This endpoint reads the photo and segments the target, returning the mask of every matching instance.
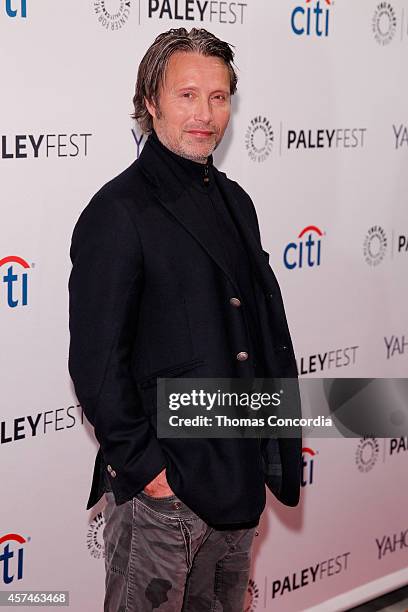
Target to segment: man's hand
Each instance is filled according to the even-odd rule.
[[[163,469],[149,484],[145,486],[144,491],[147,494],[153,497],[166,497],[170,496],[174,494],[172,490],[169,486],[167,482],[166,475],[166,469]]]

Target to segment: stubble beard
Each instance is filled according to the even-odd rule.
[[[189,135],[185,132],[181,132],[179,141],[171,138],[169,138],[166,132],[156,125],[155,130],[160,141],[171,151],[182,157],[202,164],[206,163],[207,159],[217,147],[219,143],[217,139],[217,134],[215,134],[215,139],[210,141],[210,142],[205,153],[194,151],[194,143],[192,141],[191,148],[183,144],[183,137],[189,138]],[[157,114],[157,119],[164,121],[164,115],[160,110]],[[190,138],[195,139],[192,135]]]
[[[187,144],[183,143],[183,136],[189,138],[189,136],[182,133],[179,140],[167,138],[165,133],[161,133],[161,139],[164,145],[179,156],[202,164],[206,163],[207,159],[216,148],[218,143],[215,141],[209,142],[203,153],[203,148],[199,151],[195,151],[195,143]]]

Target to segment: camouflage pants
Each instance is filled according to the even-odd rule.
[[[155,498],[142,491],[129,501],[116,507],[112,491],[106,492],[107,504],[104,509],[105,526],[103,533],[105,548],[105,568],[106,572],[104,612],[149,612],[155,610],[162,612],[242,612],[248,583],[252,546],[256,528],[231,530],[217,530],[210,527],[174,495],[163,498]]]

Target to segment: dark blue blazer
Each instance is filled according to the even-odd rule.
[[[95,432],[99,446],[87,508],[91,508],[103,495],[107,477],[117,504],[129,501],[165,467],[169,484],[175,494],[208,523],[214,526],[257,523],[265,504],[265,483],[283,504],[294,506],[299,501],[301,466],[301,437],[271,440],[245,439],[157,439],[154,423],[156,377],[252,377],[254,372],[251,356],[245,361],[237,361],[236,354],[249,348],[244,309],[231,306],[230,297],[240,297],[239,289],[226,264],[219,243],[191,204],[191,196],[181,181],[176,181],[160,154],[148,138],[139,158],[118,176],[103,186],[82,212],[74,229],[70,253],[73,266],[69,281],[70,307],[70,334],[69,369],[78,399]],[[269,254],[262,249],[256,211],[249,195],[223,173],[213,168],[215,179],[243,239],[253,269],[256,301],[261,328],[266,377],[297,377],[296,363],[278,282],[268,262]],[[300,413],[300,404],[291,411]]]

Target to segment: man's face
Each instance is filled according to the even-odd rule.
[[[154,107],[146,98],[146,106],[153,119],[153,126],[161,142],[171,150],[183,157],[203,163],[221,141],[230,117],[230,80],[228,68],[221,58],[204,56],[200,54],[177,51],[171,56],[166,69],[164,84],[160,90],[158,106]]]

